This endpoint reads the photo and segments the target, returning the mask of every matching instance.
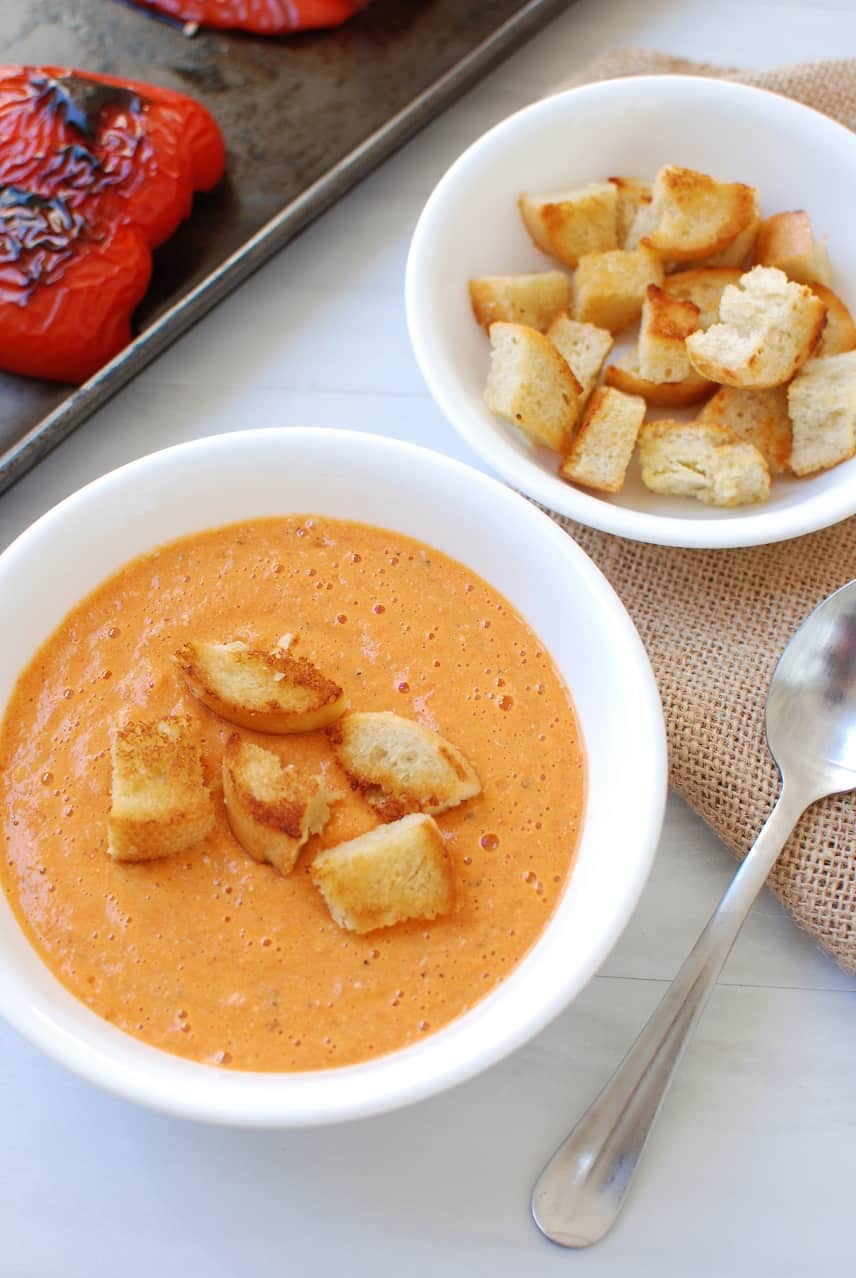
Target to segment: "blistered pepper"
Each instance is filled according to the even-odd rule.
[[[152,9],[185,22],[190,22],[209,27],[239,29],[258,34],[277,35],[308,29],[333,27],[341,24],[366,5],[370,0],[134,0],[140,7]]]
[[[153,248],[166,241],[190,212],[194,191],[211,189],[224,173],[225,153],[222,135],[210,114],[191,98],[162,88],[64,68],[0,66],[0,368],[58,381],[83,382],[121,350],[131,338],[131,314],[149,286]]]

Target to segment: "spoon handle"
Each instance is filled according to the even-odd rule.
[[[534,1186],[531,1209],[537,1226],[550,1240],[567,1247],[582,1248],[600,1240],[611,1228],[620,1211],[662,1101],[686,1045],[747,914],[792,829],[811,799],[791,792],[785,787],[753,846],[685,962],[618,1069],[551,1159]]]

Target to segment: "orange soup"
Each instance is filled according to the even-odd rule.
[[[181,539],[129,564],[75,608],[42,648],[17,683],[0,734],[4,889],[25,932],[49,967],[71,992],[114,1025],[154,1046],[206,1063],[246,1070],[291,1071],[348,1064],[405,1047],[459,1016],[502,981],[537,940],[564,890],[577,843],[584,798],[584,755],[569,691],[534,632],[502,596],[461,564],[403,535],[320,516],[257,520]],[[356,935],[336,925],[308,874],[314,853],[375,827],[378,817],[339,771],[324,732],[289,736],[245,735],[298,767],[321,773],[344,792],[322,834],[311,838],[290,877],[247,857],[230,832],[218,786],[223,746],[233,728],[193,699],[170,658],[190,638],[273,646],[285,632],[295,636],[295,649],[342,685],[353,710],[393,710],[439,732],[463,751],[482,779],[482,794],[437,817],[455,868],[458,901],[453,915]],[[113,861],[107,854],[112,732],[128,721],[174,714],[191,714],[198,723],[218,813],[214,832],[188,853],[135,865]]]

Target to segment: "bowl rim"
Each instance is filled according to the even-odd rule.
[[[405,312],[411,347],[431,396],[449,424],[497,475],[549,509],[597,530],[640,542],[691,549],[729,549],[769,544],[811,534],[856,514],[856,484],[842,484],[830,492],[820,491],[786,508],[772,509],[759,505],[744,515],[730,515],[727,519],[665,515],[615,505],[570,484],[562,483],[533,464],[521,475],[520,458],[501,437],[492,437],[460,403],[433,366],[429,355],[431,319],[420,304],[421,284],[431,270],[431,239],[437,224],[442,225],[444,199],[474,156],[523,119],[549,113],[571,103],[654,88],[676,94],[715,95],[756,103],[776,103],[774,108],[793,118],[814,117],[815,126],[839,137],[856,152],[856,136],[841,123],[810,106],[769,89],[711,77],[676,74],[653,74],[614,77],[549,93],[500,120],[466,147],[435,184],[419,215],[409,246],[405,274]]]
[[[606,608],[632,666],[650,738],[648,755],[639,761],[651,798],[636,827],[638,854],[621,883],[609,927],[600,934],[571,981],[563,980],[526,1023],[512,1028],[485,1051],[447,1064],[440,1077],[422,1078],[372,1099],[342,1097],[325,1105],[323,1112],[303,1112],[293,1081],[323,1075],[334,1079],[363,1070],[363,1064],[320,1071],[271,1073],[216,1071],[145,1044],[129,1035],[120,1034],[148,1057],[173,1064],[175,1078],[205,1070],[223,1080],[259,1080],[264,1095],[255,1103],[243,1082],[219,1090],[235,1092],[231,1099],[200,1094],[180,1080],[167,1086],[91,1043],[86,1034],[58,1027],[32,996],[21,996],[15,983],[0,981],[0,1015],[28,1040],[73,1073],[115,1095],[169,1115],[238,1127],[273,1128],[322,1125],[386,1112],[439,1093],[482,1072],[532,1038],[570,1004],[613,948],[637,903],[651,867],[660,837],[667,792],[667,751],[663,711],[650,662],[638,632],[613,588],[586,553],[546,514],[498,480],[458,460],[408,442],[358,431],[304,427],[273,427],[221,434],[185,442],[145,455],[96,478],[55,505],[15,538],[0,556],[0,584],[8,568],[46,536],[54,536],[69,516],[75,517],[131,478],[136,485],[177,458],[209,453],[227,460],[235,449],[285,445],[299,449],[304,441],[329,446],[339,458],[346,447],[379,449],[387,462],[410,462],[425,470],[429,464],[482,489],[499,508],[496,518],[525,520],[559,557],[574,562],[578,577]],[[273,1079],[282,1084],[282,1094],[295,1093],[289,1104],[266,1093],[274,1091]],[[22,929],[21,934],[51,977],[57,981]],[[151,549],[173,538],[154,536]],[[444,1034],[442,1029],[425,1039],[426,1044]],[[365,1062],[392,1060],[399,1052]]]

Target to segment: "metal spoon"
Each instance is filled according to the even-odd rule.
[[[766,737],[783,782],[779,798],[757,838],[688,958],[619,1068],[549,1162],[534,1186],[532,1208],[536,1225],[552,1241],[570,1248],[590,1246],[609,1232],[620,1211],[667,1088],[724,963],[752,905],[786,841],[803,812],[819,798],[856,789],[856,581],[852,581],[825,600],[792,636],[773,673],[766,704]]]

